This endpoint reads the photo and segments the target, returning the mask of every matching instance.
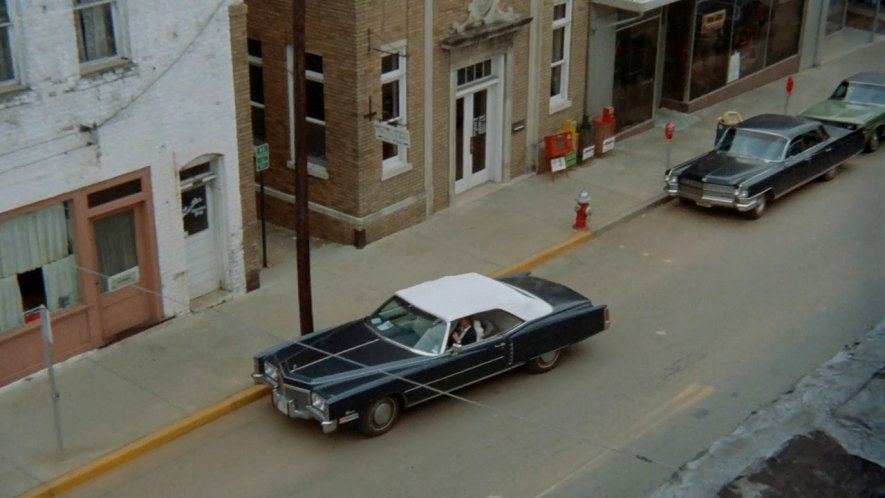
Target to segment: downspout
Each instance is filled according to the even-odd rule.
[[[538,170],[538,148],[539,138],[538,134],[539,126],[539,74],[540,70],[538,65],[540,48],[540,29],[542,0],[531,0],[531,15],[528,66],[530,70],[528,75],[527,104],[526,145],[528,160],[527,162],[533,172]]]
[[[424,0],[424,96],[424,136],[423,140],[424,186],[426,202],[425,211],[425,217],[430,217],[433,212],[434,197],[433,174],[433,68],[434,64],[433,51],[434,32],[433,27],[433,13],[434,5],[433,0]]]

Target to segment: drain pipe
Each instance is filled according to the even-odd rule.
[[[528,80],[528,100],[526,132],[526,147],[532,171],[537,171],[539,167],[538,161],[539,125],[539,72],[538,65],[540,49],[540,34],[541,10],[542,0],[531,0],[531,17],[529,43],[528,67],[533,69],[529,71]]]
[[[424,142],[423,146],[424,152],[424,187],[426,203],[425,208],[425,217],[429,218],[433,211],[434,196],[433,175],[433,69],[434,62],[433,55],[433,14],[434,4],[433,0],[424,0],[424,111]]]

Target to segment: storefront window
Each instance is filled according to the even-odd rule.
[[[841,30],[844,26],[847,7],[847,0],[828,0],[828,12],[826,26],[826,34],[829,35]]]
[[[691,76],[691,85],[690,98],[694,99],[720,88],[727,84],[731,43],[732,25],[731,21],[733,17],[734,7],[732,2],[726,2],[709,0],[698,2],[695,20],[695,36]]]
[[[685,100],[685,93],[688,82],[689,64],[691,60],[692,20],[694,5],[690,2],[676,2],[667,7],[667,18],[666,49],[664,59],[664,73],[662,93],[662,98],[680,102]]]
[[[694,7],[694,15],[690,2],[678,2],[668,7],[667,47],[664,64],[663,98],[678,101],[694,100],[798,53],[804,0],[700,0]],[[689,90],[687,100],[685,94],[685,75],[687,73]],[[694,26],[689,26],[686,20],[693,16]],[[690,54],[685,48],[692,44]]]
[[[52,313],[80,303],[79,273],[75,255],[69,203],[59,203],[0,222],[0,335],[24,324],[26,312],[44,304]]]
[[[616,34],[616,46],[614,72],[613,104],[616,110],[618,130],[652,119],[654,100],[654,88],[657,53],[657,41],[660,18],[656,17],[637,24],[619,29]]]
[[[94,221],[94,226],[98,259],[98,270],[101,275],[101,292],[110,292],[140,281],[136,240],[135,216],[133,210],[128,210]]]
[[[738,0],[737,15],[734,20],[734,37],[728,77],[729,82],[744,77],[765,67],[766,59],[766,51],[771,10],[771,0]]]
[[[802,14],[804,7],[804,0],[776,0],[774,4],[768,48],[767,65],[774,64],[798,53],[798,49],[801,31]]]

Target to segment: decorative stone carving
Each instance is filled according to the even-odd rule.
[[[453,28],[457,33],[462,34],[467,30],[482,27],[497,22],[514,22],[520,19],[520,16],[514,12],[512,7],[508,7],[505,12],[499,4],[501,0],[472,0],[468,8],[469,16],[463,23],[453,23]]]

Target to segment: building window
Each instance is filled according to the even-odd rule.
[[[307,53],[305,62],[306,93],[307,149],[308,161],[325,167],[326,158],[325,137],[325,116],[323,62],[323,57],[316,54]]]
[[[79,274],[74,248],[70,203],[59,203],[0,222],[0,334],[11,331],[27,322],[32,315],[25,316],[28,311],[45,304],[51,313],[80,304]]]
[[[8,0],[0,0],[0,88],[7,84],[16,83],[17,79],[15,65],[15,58],[13,38],[13,28],[11,11]]]
[[[381,119],[386,123],[398,126],[406,126],[406,63],[404,41],[396,45],[385,47],[382,52],[381,63],[382,114]],[[382,142],[382,152],[383,168],[387,168],[406,163],[405,151],[406,147],[391,142]]]
[[[265,100],[264,91],[263,74],[262,46],[260,41],[252,39],[248,39],[248,56],[250,83],[251,115],[253,138],[253,145],[260,145],[266,143]]]
[[[98,259],[98,270],[101,275],[101,292],[111,292],[140,281],[137,250],[135,219],[135,214],[133,208],[93,221]]]
[[[550,98],[551,108],[554,110],[568,105],[568,91],[571,25],[572,0],[559,0],[554,4],[552,30],[552,50],[551,65]]]
[[[122,56],[122,42],[121,31],[123,27],[119,6],[117,0],[74,0],[74,16],[78,45],[79,60],[81,65],[88,66],[116,59]]]

